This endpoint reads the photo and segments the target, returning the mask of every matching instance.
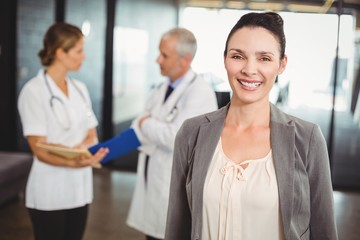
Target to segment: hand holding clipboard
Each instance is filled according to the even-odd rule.
[[[103,164],[117,157],[121,156],[137,149],[141,144],[133,128],[128,128],[122,132],[118,135],[106,141],[100,143],[91,147],[88,149],[91,154],[93,154],[98,151],[101,147],[109,148],[109,152],[106,156],[101,162]]]
[[[101,162],[101,165],[117,157],[121,156],[137,149],[141,144],[135,132],[131,127],[122,132],[118,135],[108,140],[95,145],[87,149],[85,148],[72,148],[56,145],[41,143],[37,143],[37,146],[46,150],[52,153],[71,160],[76,158],[82,155],[86,157],[89,157],[96,153],[101,147],[108,148],[110,152],[106,156]],[[99,167],[98,165],[93,167]]]

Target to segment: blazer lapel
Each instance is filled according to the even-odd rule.
[[[293,208],[294,190],[295,154],[294,156],[295,142],[295,131],[293,126],[288,118],[276,108],[272,105],[271,110],[271,141],[274,163],[278,183],[279,201],[284,231],[285,239],[287,239],[290,228],[290,222]]]
[[[196,192],[192,192],[194,207],[195,215],[196,219],[194,222],[196,226],[194,225],[196,234],[200,234],[201,227],[203,192],[204,185],[208,169],[218,142],[220,138],[221,133],[223,129],[227,108],[224,107],[221,111],[216,112],[215,115],[207,116],[209,121],[202,124],[200,127],[198,138],[196,142],[196,149],[193,161],[193,170],[197,170],[191,175],[193,176],[192,181],[193,189],[197,190]]]
[[[197,143],[196,149],[194,157],[194,169],[199,169],[200,171],[196,173],[197,175],[194,182],[197,185],[195,189],[202,189],[210,163],[217,145],[220,138],[221,133],[223,129],[225,117],[224,118],[220,118],[215,121],[211,121],[211,120],[207,123],[203,123],[200,127]],[[205,143],[207,144],[202,144]]]
[[[199,133],[198,140],[197,150],[194,157],[195,161],[194,162],[194,169],[201,169],[201,172],[198,172],[199,176],[197,179],[205,180],[208,168],[219,140],[223,127],[223,121],[212,122],[206,123],[201,125]],[[207,144],[200,144],[205,142]]]

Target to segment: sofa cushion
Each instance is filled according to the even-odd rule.
[[[16,152],[0,152],[0,203],[4,202],[8,199],[15,196],[20,192],[24,190],[29,173],[32,163],[33,159],[32,154],[28,153]]]

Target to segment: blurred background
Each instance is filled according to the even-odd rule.
[[[359,73],[360,53],[360,0],[329,1],[325,0],[279,1],[275,0],[241,1],[219,0],[73,0],[2,0],[0,4],[0,77],[2,86],[0,90],[1,102],[0,111],[4,114],[1,120],[0,150],[9,151],[29,151],[21,132],[16,106],[17,96],[24,83],[34,76],[41,67],[37,54],[42,44],[42,38],[47,28],[56,21],[65,21],[81,27],[86,37],[85,49],[87,57],[82,69],[71,76],[86,82],[89,89],[94,109],[100,123],[98,130],[101,140],[109,139],[129,126],[131,121],[143,108],[150,89],[163,80],[156,62],[159,41],[162,33],[175,26],[185,27],[194,32],[198,40],[198,51],[193,63],[194,70],[201,74],[218,92],[230,92],[224,67],[222,54],[227,34],[237,19],[249,11],[278,11],[284,19],[287,42],[287,53],[289,60],[287,70],[279,77],[271,94],[271,101],[290,113],[317,123],[321,126],[328,143],[333,176],[334,186],[343,188],[360,189],[360,104],[358,98],[360,87]],[[136,152],[114,161],[108,166],[134,171],[136,167]]]
[[[288,67],[285,72],[279,76],[271,93],[271,101],[288,113],[319,124],[328,144],[334,189],[339,190],[356,192],[360,190],[360,28],[360,0],[289,0],[285,1],[271,0],[243,1],[225,0],[1,0],[0,5],[0,111],[3,115],[0,119],[0,151],[21,152],[30,152],[22,134],[16,104],[19,91],[26,82],[35,75],[41,66],[37,53],[41,47],[43,35],[49,26],[57,21],[65,21],[80,27],[86,37],[85,50],[87,57],[80,71],[70,75],[87,83],[95,112],[100,124],[98,130],[101,140],[109,139],[129,127],[132,120],[143,108],[150,89],[163,80],[156,62],[159,41],[162,33],[175,26],[181,26],[193,31],[198,41],[198,50],[193,63],[193,69],[204,77],[217,92],[231,93],[223,64],[223,52],[227,34],[237,20],[244,14],[250,11],[278,11],[284,19],[287,42]],[[107,169],[136,172],[136,151],[106,164]]]

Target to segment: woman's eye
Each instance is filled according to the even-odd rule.
[[[271,59],[267,57],[263,57],[262,56],[261,61],[271,61]]]
[[[237,59],[242,59],[242,56],[238,55],[235,55],[230,58]]]

